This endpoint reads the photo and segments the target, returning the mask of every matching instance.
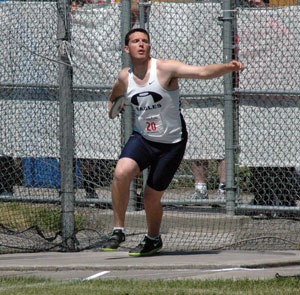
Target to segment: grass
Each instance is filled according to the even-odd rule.
[[[59,232],[61,229],[61,208],[53,205],[28,204],[16,203],[0,203],[0,223],[4,226],[11,229],[23,230],[31,227],[35,226],[45,233],[54,232]],[[75,212],[75,226],[76,230],[80,230],[84,228],[86,223],[85,217]]]
[[[263,280],[250,280],[246,279],[240,280],[187,280],[165,281],[147,281],[125,280],[118,280],[70,281],[59,282],[46,279],[22,277],[2,277],[0,280],[0,294],[19,295],[33,295],[37,294],[42,295],[94,295],[92,294],[111,295],[115,294],[122,295],[157,295],[161,294],[166,295],[184,295],[201,294],[218,295],[253,294],[257,295],[262,294],[270,294],[275,295],[279,294],[292,295],[299,294],[300,286],[300,280],[296,278],[290,278]]]

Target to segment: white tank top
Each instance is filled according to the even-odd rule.
[[[129,70],[127,96],[133,107],[135,115],[134,122],[134,126],[133,130],[141,134],[145,139],[156,142],[165,143],[175,143],[181,141],[186,131],[184,122],[181,114],[180,107],[179,90],[169,91],[162,88],[157,78],[156,63],[156,59],[152,58],[151,63],[150,76],[148,82],[141,86],[136,84],[133,78],[133,74],[132,69]]]

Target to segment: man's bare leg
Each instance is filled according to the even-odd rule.
[[[164,191],[157,191],[153,189],[148,186],[146,186],[144,193],[144,203],[146,214],[147,223],[148,229],[148,235],[151,237],[156,237],[159,235],[160,231],[161,221],[162,223],[163,209],[161,203],[161,199],[163,195]]]
[[[128,204],[129,200],[129,195],[130,185],[133,180],[138,174],[140,172],[139,167],[135,161],[129,158],[121,158],[118,162],[115,171],[112,186],[112,202],[114,214],[114,227],[124,227],[125,223],[125,217]]]
[[[163,195],[164,191],[157,191],[153,189],[148,186],[146,186],[144,193],[144,203],[148,228],[148,233],[138,246],[129,251],[129,256],[134,256],[136,257],[153,255],[160,251],[163,246],[162,240],[160,234],[160,228],[162,220],[163,213],[163,209],[161,203],[161,198]]]
[[[103,243],[101,247],[102,251],[111,251],[115,250],[119,247],[121,243],[125,241],[125,235],[124,231],[126,211],[129,200],[129,191],[131,182],[139,172],[139,168],[136,162],[129,158],[121,158],[117,163],[114,175],[112,186],[112,201],[114,216],[114,228],[113,232],[109,238]]]

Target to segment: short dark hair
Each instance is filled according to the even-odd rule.
[[[135,28],[133,29],[132,29],[126,34],[125,39],[125,45],[127,46],[129,43],[129,39],[130,35],[136,32],[140,32],[146,34],[148,38],[148,39],[150,43],[150,36],[147,30],[146,30],[142,28]]]

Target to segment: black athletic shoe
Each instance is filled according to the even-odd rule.
[[[136,247],[133,249],[129,251],[129,256],[139,257],[142,256],[150,256],[155,254],[161,249],[163,245],[162,240],[160,235],[159,238],[155,240],[149,239],[146,235],[144,239],[144,240],[140,242],[140,244]]]
[[[101,249],[103,251],[115,251],[120,245],[122,243],[125,241],[125,235],[123,231],[121,230],[114,230],[108,240],[103,243]]]

